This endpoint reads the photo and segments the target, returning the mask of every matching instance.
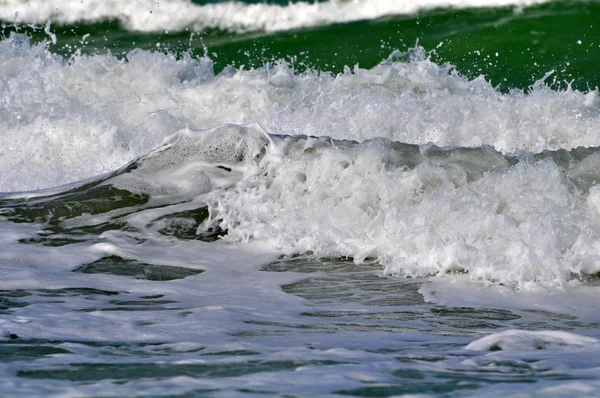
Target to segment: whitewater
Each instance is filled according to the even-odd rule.
[[[81,49],[66,56],[51,50],[61,24],[117,21],[127,30],[141,32],[211,28],[240,34],[310,29],[366,19],[373,20],[451,6],[461,9],[482,5],[475,1],[380,2],[355,0],[288,4],[220,2],[201,5],[188,2],[125,2],[111,7],[95,2],[0,2],[0,19],[17,23],[44,23],[45,42],[19,31],[0,39],[0,390],[9,395],[44,396],[394,396],[591,396],[599,386],[598,286],[600,262],[600,96],[597,86],[580,91],[548,69],[523,88],[498,87],[484,75],[467,77],[454,64],[437,60],[435,51],[413,44],[406,51],[391,50],[373,67],[350,65],[340,72],[323,71],[289,60],[272,60],[261,66],[215,66],[220,54],[207,48],[202,55],[135,48],[120,54],[103,51],[84,53],[87,37],[80,38]],[[488,7],[514,7],[516,13],[544,1],[496,1]]]

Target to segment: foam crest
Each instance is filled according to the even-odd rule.
[[[416,1],[400,0],[365,0],[313,2],[296,1],[284,6],[264,3],[246,4],[240,1],[231,1],[198,5],[188,0],[178,0],[160,3],[150,0],[137,1],[61,0],[50,3],[40,0],[30,1],[20,0],[2,0],[0,4],[0,20],[42,24],[50,19],[62,24],[72,24],[78,22],[96,22],[106,20],[119,20],[127,29],[139,31],[180,30],[187,28],[198,30],[213,28],[236,32],[261,31],[269,32],[311,27],[322,25],[380,18],[388,15],[411,14],[423,9],[443,7],[478,7],[527,6],[544,2],[548,0],[420,0]]]
[[[309,138],[273,138],[274,144],[257,169],[249,173],[234,189],[210,192],[208,203],[221,228],[228,231],[227,239],[235,242],[253,240],[269,242],[288,254],[311,252],[320,257],[353,257],[355,262],[376,261],[384,265],[384,274],[411,277],[465,273],[472,279],[528,290],[544,286],[560,286],[579,282],[575,276],[600,272],[600,226],[597,210],[586,202],[586,194],[575,187],[566,172],[549,159],[508,159],[488,147],[470,151],[409,146],[377,139],[360,144]]]
[[[257,69],[237,70],[230,68],[215,77],[211,59],[185,56],[178,60],[174,55],[134,50],[123,61],[111,55],[75,56],[67,60],[48,52],[43,44],[33,45],[25,35],[15,35],[0,42],[1,129],[4,133],[0,138],[0,192],[46,188],[76,181],[113,170],[159,146],[163,139],[186,127],[201,130],[225,124],[259,123],[267,132],[276,134],[324,136],[362,141],[377,137],[408,143],[471,147],[489,145],[505,153],[527,148],[531,152],[596,145],[600,140],[600,98],[596,90],[585,93],[574,90],[554,91],[541,81],[527,93],[515,89],[508,94],[500,93],[482,77],[472,80],[463,77],[448,64],[439,65],[429,60],[422,48],[416,48],[405,54],[395,53],[386,61],[371,69],[354,68],[337,75],[319,71],[295,72],[292,66],[283,62]]]

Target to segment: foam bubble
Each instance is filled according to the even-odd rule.
[[[596,345],[600,342],[597,339],[568,332],[560,331],[533,331],[507,330],[507,331],[491,334],[475,341],[466,346],[464,349],[484,351],[496,351],[500,350],[509,351],[535,350],[548,349],[569,349],[586,347]]]

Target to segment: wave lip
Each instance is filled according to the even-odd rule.
[[[556,91],[540,80],[527,92],[515,89],[508,93],[501,93],[482,77],[470,80],[460,75],[451,65],[432,62],[420,46],[405,53],[395,52],[385,61],[371,69],[349,69],[338,75],[316,71],[297,72],[284,62],[255,69],[237,70],[230,68],[216,76],[210,58],[176,57],[172,54],[133,49],[122,62],[112,55],[75,56],[68,60],[49,52],[43,44],[33,45],[26,35],[14,34],[8,39],[0,41],[0,91],[3,97],[0,112],[0,130],[8,132],[0,137],[0,191],[19,191],[46,188],[109,172],[155,148],[164,138],[186,127],[201,129],[227,124],[259,123],[266,131],[278,134],[317,136],[363,141],[378,137],[415,144],[433,143],[439,146],[477,147],[487,144],[504,153],[526,149],[533,152],[597,145],[600,140],[600,96],[598,90],[583,92],[571,89]]]
[[[294,2],[284,6],[263,3],[247,4],[240,1],[232,1],[202,5],[197,5],[188,0],[176,0],[158,3],[152,0],[135,1],[97,0],[62,0],[50,2],[42,0],[1,0],[0,5],[0,19],[25,23],[44,23],[49,20],[64,24],[83,22],[91,23],[106,20],[119,20],[128,29],[136,31],[180,31],[187,28],[198,30],[213,28],[240,33],[255,31],[271,32],[320,26],[330,24],[375,19],[391,15],[412,14],[424,9],[448,7],[465,8],[481,7],[526,6],[547,2],[548,0],[390,0],[354,0],[348,1],[332,0],[325,2]]]

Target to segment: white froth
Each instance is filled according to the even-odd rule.
[[[566,319],[577,319],[582,322],[595,322],[598,315],[598,307],[597,286],[582,286],[576,283],[571,286],[564,286],[552,289],[547,287],[518,292],[506,285],[488,285],[475,281],[470,280],[467,275],[457,276],[450,278],[430,278],[419,290],[426,302],[440,306],[455,307],[490,308],[502,309],[514,312],[542,314],[542,319],[546,316],[554,316]]]
[[[215,76],[209,59],[176,58],[170,55],[134,49],[124,62],[110,55],[76,56],[67,61],[48,52],[43,44],[31,45],[25,36],[16,35],[0,42],[0,101],[0,127],[3,132],[0,138],[0,192],[45,188],[75,181],[113,170],[157,147],[164,138],[186,127],[204,129],[224,124],[258,123],[270,133],[295,135],[303,134],[361,141],[376,137],[411,143],[463,146],[491,145],[503,152],[526,148],[532,151],[597,145],[600,140],[600,102],[597,90],[587,93],[571,90],[556,92],[540,82],[527,94],[518,90],[505,94],[499,92],[481,77],[470,81],[462,77],[448,65],[438,65],[427,59],[422,48],[413,49],[407,57],[396,53],[387,61],[369,70],[355,68],[336,76],[321,72],[295,73],[286,62],[264,68],[228,72]]]
[[[466,346],[466,349],[482,351],[495,350],[513,351],[526,350],[555,349],[571,349],[591,346],[600,343],[597,339],[568,332],[560,331],[535,331],[507,330],[507,331],[491,334],[475,341]]]
[[[122,174],[109,182],[115,186],[133,192],[146,194],[153,197],[164,196],[169,203],[185,199],[191,200],[211,191],[231,186],[240,179],[243,174],[239,169],[247,165],[261,153],[268,142],[267,134],[257,125],[245,126],[226,125],[203,131],[184,129],[165,139],[160,147],[138,160],[135,172]]]
[[[76,295],[59,304],[45,303],[26,307],[16,315],[0,317],[0,332],[16,334],[23,338],[111,341],[147,341],[153,339],[184,342],[203,341],[209,336],[216,344],[227,342],[232,331],[241,327],[243,319],[259,309],[275,319],[282,317],[285,313],[298,306],[300,300],[286,295],[278,289],[279,285],[295,280],[293,276],[280,274],[264,275],[255,271],[260,265],[276,260],[277,254],[260,247],[237,246],[191,241],[177,243],[147,234],[148,241],[141,245],[127,240],[123,234],[107,234],[102,237],[103,243],[71,245],[55,248],[36,246],[24,253],[16,242],[10,243],[5,239],[0,257],[0,267],[3,271],[2,289],[61,289],[71,287],[84,287],[121,292],[121,297],[135,298],[155,294],[165,295],[176,300],[175,307],[189,308],[194,314],[186,317],[167,311],[145,311],[129,312],[124,316],[118,312],[102,311],[102,307],[110,302],[101,295],[92,300]],[[116,255],[142,262],[206,270],[198,278],[190,277],[170,283],[158,283],[149,280],[126,278],[113,275],[86,274],[71,271],[82,263],[88,263],[109,255]],[[149,329],[140,328],[139,323],[145,320],[155,324]],[[3,233],[12,229],[12,225],[3,224]],[[81,311],[90,307],[93,311]]]
[[[213,76],[210,61],[185,58],[177,61],[173,56],[132,51],[127,62],[122,62],[111,56],[75,57],[67,61],[48,52],[44,44],[30,45],[28,37],[14,34],[11,38],[0,42],[0,58],[4,59],[0,67],[0,125],[3,133],[0,139],[0,192],[46,188],[79,180],[116,169],[134,158],[150,151],[166,137],[186,126],[185,117],[176,118],[168,109],[177,106],[163,90],[178,90],[189,80],[202,80],[206,74]]]
[[[251,171],[233,190],[210,192],[210,207],[231,241],[259,240],[269,242],[289,254],[310,252],[323,257],[352,257],[358,263],[372,257],[384,265],[384,274],[416,277],[430,275],[442,276],[454,272],[467,273],[471,279],[502,284],[527,290],[543,286],[562,286],[573,279],[573,275],[592,274],[600,271],[600,223],[595,210],[587,204],[584,193],[574,188],[561,169],[551,161],[522,161],[511,167],[498,167],[479,174],[472,172],[473,155],[480,162],[494,164],[497,153],[489,152],[485,155],[455,152],[453,162],[439,163],[432,155],[413,169],[394,164],[402,159],[393,147],[379,140],[359,145],[329,144],[329,140],[273,138],[275,143],[258,168]],[[426,155],[429,147],[420,147],[420,152]]]
[[[94,22],[110,19],[119,20],[128,29],[140,31],[157,31],[162,30],[175,31],[187,28],[198,30],[209,28],[216,28],[235,32],[262,31],[271,32],[378,18],[383,16],[414,13],[420,10],[441,7],[455,7],[460,8],[477,7],[525,6],[547,2],[547,0],[358,0],[345,1],[333,0],[323,2],[292,2],[285,6],[262,3],[246,4],[240,1],[232,1],[202,5],[193,4],[190,0],[178,0],[163,2],[158,2],[151,0],[136,1],[96,0],[56,0],[51,2],[40,0],[1,0],[0,5],[0,20],[43,24],[50,19],[59,23]]]

